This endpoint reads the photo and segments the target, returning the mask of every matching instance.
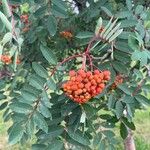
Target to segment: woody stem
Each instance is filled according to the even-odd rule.
[[[82,57],[84,55],[82,54],[77,54],[79,55],[74,55],[69,57],[65,59],[57,65],[56,66],[53,70],[50,76],[50,77],[53,76],[59,66],[60,66],[66,62],[73,59],[78,57]]]

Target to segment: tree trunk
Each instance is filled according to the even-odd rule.
[[[136,149],[133,136],[132,132],[129,128],[128,131],[128,135],[126,139],[124,141],[124,146],[125,150],[136,150]]]

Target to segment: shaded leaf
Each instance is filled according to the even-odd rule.
[[[52,78],[50,78],[47,82],[48,88],[51,90],[55,91],[57,87],[56,88],[56,84]]]
[[[68,128],[67,132],[70,137],[76,141],[86,146],[86,145],[90,145],[90,142],[87,136],[86,136],[79,130],[74,131],[73,129],[69,128]]]
[[[36,62],[33,62],[32,65],[33,68],[36,73],[40,76],[44,78],[47,78],[48,76],[48,74],[45,68],[41,65]]]
[[[19,124],[14,124],[11,128],[11,129],[9,133],[9,140],[8,138],[9,144],[13,145],[14,144],[15,144],[20,141],[23,135],[24,130],[22,126]]]
[[[138,95],[134,97],[136,98],[135,99],[139,102],[146,105],[150,106],[150,99],[149,99],[142,95]]]
[[[91,32],[81,32],[77,34],[76,37],[80,39],[89,38],[93,37],[95,35]]]
[[[28,104],[19,102],[14,102],[16,103],[12,103],[9,105],[10,109],[14,111],[14,112],[26,114],[30,113],[32,110],[32,106]]]
[[[36,111],[33,115],[33,119],[35,123],[38,127],[39,128],[43,130],[44,132],[48,133],[48,126],[44,118],[40,113]]]
[[[45,46],[41,45],[40,44],[40,48],[43,55],[46,60],[51,64],[56,65],[57,61],[55,56],[49,48]]]
[[[51,16],[49,16],[47,22],[47,27],[49,32],[51,36],[54,36],[56,34],[57,28],[57,19],[56,21],[55,17]]]
[[[122,119],[124,124],[129,128],[133,130],[135,130],[135,126],[133,122],[130,122],[126,119],[128,118],[123,117]]]
[[[121,123],[120,126],[120,134],[123,139],[125,139],[128,135],[128,131],[125,125],[123,124],[125,123]]]
[[[119,118],[123,115],[124,108],[121,102],[119,101],[117,101],[115,107],[115,111],[118,119]]]

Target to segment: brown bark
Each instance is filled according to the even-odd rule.
[[[128,130],[128,135],[126,139],[124,141],[124,149],[127,150],[136,150],[135,144],[132,132],[129,128]]]

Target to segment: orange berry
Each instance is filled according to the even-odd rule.
[[[97,85],[96,81],[93,79],[91,81],[92,86],[93,85]]]
[[[93,76],[96,81],[99,77],[99,75],[95,75]]]
[[[93,78],[93,76],[91,76],[90,75],[89,80],[92,80]]]
[[[82,99],[86,98],[82,95],[79,97]]]
[[[79,76],[80,74],[82,78],[83,76],[83,78],[86,77],[86,74],[84,70],[80,69],[78,72]]]
[[[79,69],[77,73],[80,75],[86,72],[82,69],[80,69],[80,71]]]
[[[85,84],[85,88],[88,89],[91,85],[92,84],[89,83]]]
[[[77,76],[76,79],[76,81],[81,82],[82,81],[82,77],[81,76]]]
[[[68,90],[67,93],[71,94],[73,92],[70,90]]]
[[[104,74],[102,73],[100,73],[99,76],[100,79],[103,79],[104,78]]]
[[[67,86],[66,89],[69,90],[72,88],[69,86]]]
[[[97,86],[91,86],[91,90],[94,91],[96,87]]]
[[[72,71],[69,71],[69,76],[72,77],[76,75],[76,72],[74,70],[70,70]]]
[[[84,94],[87,90],[85,87],[83,90]]]
[[[89,81],[86,77],[83,81],[86,83],[89,82]]]
[[[86,74],[87,77],[90,77],[92,74],[89,70]]]
[[[77,85],[79,86],[78,87],[82,89],[84,86],[84,85],[85,84],[81,83]]]
[[[81,89],[79,89],[77,90],[78,94],[80,94],[84,91]]]
[[[78,86],[76,85],[74,85],[70,88],[75,91],[76,90],[78,89]]]
[[[103,78],[108,81],[109,80],[111,79],[110,75],[108,75]]]
[[[102,87],[101,89],[100,87],[96,89],[96,91],[98,94],[102,93]]]
[[[76,80],[76,76],[75,78],[74,76],[70,78],[71,81],[75,81]]]
[[[99,78],[95,81],[97,81],[97,83],[101,83],[102,80]]]
[[[110,76],[111,75],[110,71],[106,70],[103,72],[104,76]]]
[[[101,72],[98,70],[94,70],[94,74],[99,74]]]
[[[94,90],[92,91],[93,95],[94,97],[97,92],[95,91],[97,90]]]
[[[99,86],[102,90],[103,89],[105,88],[105,85],[106,84],[103,83],[99,84]]]

